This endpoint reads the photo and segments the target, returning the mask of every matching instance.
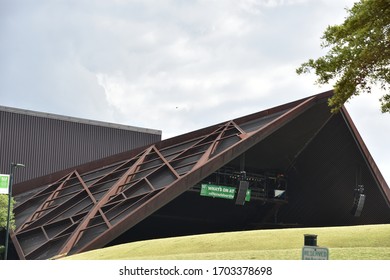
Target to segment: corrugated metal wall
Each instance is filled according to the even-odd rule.
[[[15,183],[24,181],[45,175],[74,166],[150,144],[161,141],[161,131],[123,126],[65,117],[38,113],[34,114],[28,111],[4,107],[0,107],[0,174],[9,174],[11,162],[23,163],[27,167],[15,171]]]

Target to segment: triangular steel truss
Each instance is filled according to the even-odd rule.
[[[124,221],[131,220],[131,213],[138,211],[163,190],[181,178],[233,144],[238,143],[245,132],[232,121],[219,127],[212,133],[160,150],[153,145],[135,157],[125,161],[84,174],[80,174],[75,170],[65,177],[48,186],[20,205],[15,210],[16,214],[32,206],[36,207],[27,218],[17,228],[15,235],[27,259],[45,259],[54,255],[71,254],[83,251],[93,247],[103,239],[106,233],[116,227],[123,227]]]

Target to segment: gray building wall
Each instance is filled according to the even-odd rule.
[[[0,174],[6,174],[10,173],[10,166],[12,162],[25,164],[27,167],[15,171],[15,183],[21,182],[85,163],[154,143],[161,140],[161,130],[156,130],[108,123],[24,110],[0,106]]]

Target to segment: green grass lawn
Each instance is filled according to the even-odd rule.
[[[122,260],[126,259],[149,260],[238,260],[256,259],[265,260],[300,260],[304,239],[304,234],[317,234],[317,245],[329,248],[329,259],[334,260],[390,260],[390,224],[380,225],[315,228],[284,229],[270,230],[260,230],[209,234],[152,240],[129,243],[92,251],[68,257],[63,259],[82,260]]]

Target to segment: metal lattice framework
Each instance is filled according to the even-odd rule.
[[[15,212],[17,227],[11,236],[20,259],[48,259],[61,255],[70,255],[102,247],[125,232],[230,161],[261,141],[294,118],[319,102],[325,102],[330,92],[280,106],[273,110],[268,110],[191,133],[186,136],[169,139],[150,146],[135,156],[106,164],[81,171],[76,169],[53,183],[35,188],[25,201],[18,202]]]
[[[122,162],[84,174],[79,174],[76,170],[65,177],[43,189],[28,200],[18,206],[15,210],[17,214],[24,210],[31,213],[24,222],[20,224],[15,232],[16,237],[27,259],[35,259],[48,258],[54,255],[71,254],[87,250],[105,242],[104,234],[116,227],[123,228],[135,223],[138,219],[134,219],[130,213],[135,213],[169,186],[206,161],[211,157],[216,155],[231,145],[240,141],[244,132],[231,121],[210,134],[160,150],[153,145],[137,156],[126,161]]]

